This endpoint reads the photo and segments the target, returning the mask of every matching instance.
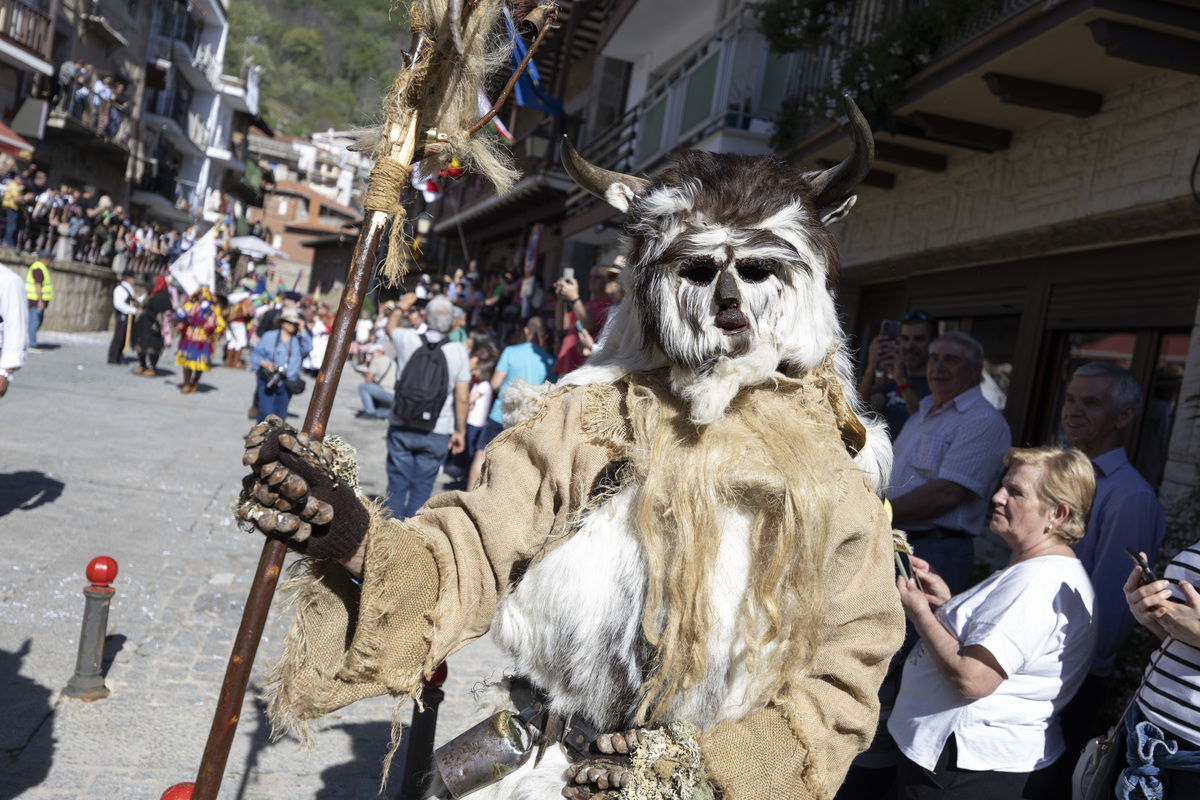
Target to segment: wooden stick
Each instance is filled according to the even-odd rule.
[[[552,28],[558,12],[558,5],[552,2],[547,7],[544,24],[506,85],[502,93],[489,111],[474,125],[467,132],[468,137],[477,133],[494,118],[508,97],[533,55],[545,36]]]
[[[267,538],[235,641],[192,796],[193,800],[216,800],[227,762],[253,664],[287,549],[285,543]],[[352,263],[324,360],[316,382],[304,425],[304,431],[317,442],[323,437],[342,371],[375,265],[375,256],[388,222],[388,213],[373,210],[369,215],[357,242]],[[406,125],[393,125],[388,135],[392,142],[390,157],[409,170],[417,147],[418,113],[414,108]],[[425,34],[414,33],[413,55],[420,52]]]

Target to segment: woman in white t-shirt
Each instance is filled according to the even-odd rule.
[[[1014,551],[1009,566],[953,598],[944,583],[920,558],[912,561],[924,590],[913,580],[897,579],[904,610],[921,639],[906,661],[901,686],[887,727],[903,756],[897,771],[898,798],[926,800],[967,797],[976,800],[1022,797],[1030,774],[1055,762],[1065,751],[1057,716],[1086,676],[1095,646],[1094,595],[1090,579],[1070,546],[1082,538],[1096,488],[1091,462],[1076,450],[1011,448],[1005,456],[1006,473],[993,499],[990,526]]]

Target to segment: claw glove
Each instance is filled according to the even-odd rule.
[[[308,495],[329,505],[333,510],[332,520],[324,524],[312,524],[312,533],[306,540],[298,541],[292,534],[276,531],[263,533],[268,536],[283,541],[293,550],[315,559],[336,560],[351,554],[361,543],[370,526],[370,518],[367,510],[350,485],[322,466],[318,457],[306,458],[282,446],[278,439],[285,434],[296,435],[290,426],[282,425],[271,430],[262,443],[258,459],[251,465],[256,472],[243,480],[244,489],[243,500],[253,501],[257,476],[262,465],[278,462],[294,474],[299,475],[308,485]]]

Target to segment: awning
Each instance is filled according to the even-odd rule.
[[[0,123],[0,153],[7,153],[22,161],[31,161],[33,148],[31,144],[16,133],[7,125]]]

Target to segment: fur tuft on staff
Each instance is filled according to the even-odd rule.
[[[412,29],[422,33],[429,45],[413,51],[409,65],[398,77],[383,101],[384,124],[365,132],[359,147],[370,152],[376,163],[365,207],[369,211],[386,211],[391,221],[388,256],[381,272],[384,280],[393,284],[404,275],[406,254],[405,211],[399,199],[410,178],[407,167],[402,172],[393,152],[400,131],[407,130],[419,119],[420,135],[431,129],[436,132],[436,140],[424,142],[424,156],[440,169],[456,158],[462,165],[490,179],[499,194],[509,190],[521,174],[513,167],[508,150],[493,136],[471,136],[468,132],[479,119],[479,92],[491,74],[509,65],[511,46],[500,21],[505,0],[468,0],[468,12],[463,19],[462,0],[414,0],[408,9]]]

